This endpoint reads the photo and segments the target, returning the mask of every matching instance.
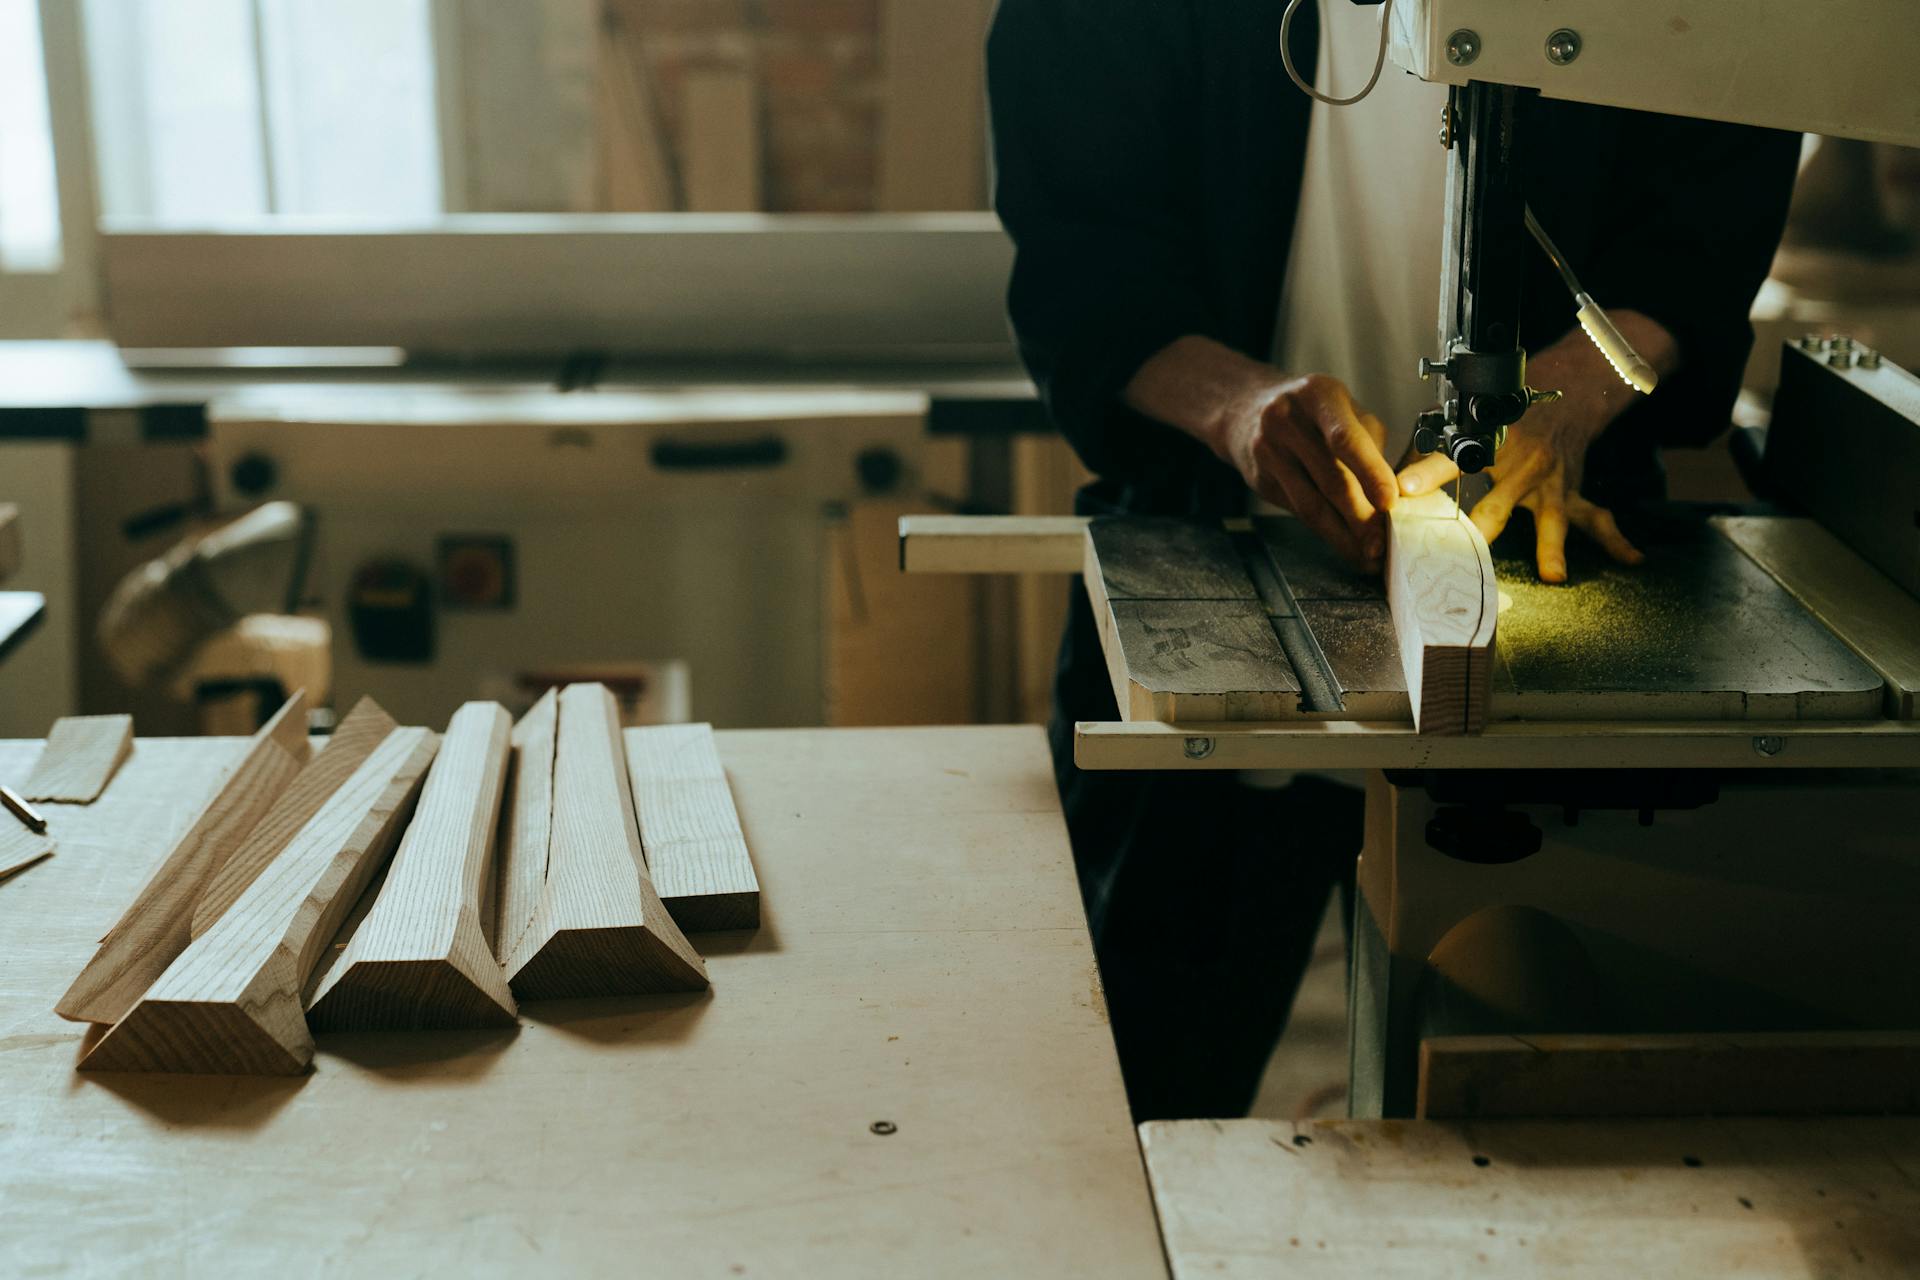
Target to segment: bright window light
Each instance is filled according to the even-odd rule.
[[[51,272],[59,270],[62,252],[57,189],[37,0],[0,0],[0,272]]]

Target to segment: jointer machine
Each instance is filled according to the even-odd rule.
[[[1077,726],[1076,758],[1083,769],[1365,770],[1368,811],[1354,925],[1351,1112],[1355,1117],[1427,1115],[1431,1048],[1456,1036],[1553,1034],[1865,1036],[1920,1028],[1920,378],[1840,334],[1787,343],[1770,428],[1748,451],[1755,490],[1775,499],[1743,508],[1658,507],[1627,526],[1647,563],[1623,568],[1570,545],[1570,586],[1539,584],[1526,545],[1486,545],[1440,494],[1397,506],[1385,582],[1350,571],[1293,519],[910,517],[901,522],[905,571],[1079,573],[1098,619],[1120,719]],[[1911,86],[1920,33],[1885,0],[1810,7],[1796,0],[1563,0],[1387,0],[1383,52],[1408,73],[1452,86],[1442,141],[1451,151],[1438,357],[1420,361],[1440,390],[1414,441],[1474,473],[1496,463],[1506,428],[1553,390],[1529,388],[1518,334],[1520,254],[1555,250],[1526,210],[1512,142],[1534,94],[1900,144],[1920,144],[1920,103]],[[1647,392],[1652,376],[1561,262],[1584,327],[1628,382]],[[1846,1109],[1844,1071],[1809,1094],[1807,1108]]]

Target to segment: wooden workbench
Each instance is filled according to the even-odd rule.
[[[1164,1264],[1040,732],[1032,729],[723,732],[718,739],[764,888],[765,920],[758,933],[701,935],[714,986],[703,995],[529,1005],[516,1032],[322,1035],[314,1073],[299,1080],[75,1074],[82,1029],[54,1017],[51,1006],[237,748],[237,740],[143,740],[96,805],[48,807],[59,854],[0,885],[0,1255],[7,1273],[248,1274],[993,1275],[1165,1276]],[[0,742],[0,782],[24,778],[37,744]]]

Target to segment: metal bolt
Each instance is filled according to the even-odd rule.
[[[1450,103],[1442,109],[1439,133],[1439,141],[1443,148],[1452,149],[1454,136],[1454,114]]]
[[[1837,334],[1832,339],[1831,344],[1832,348],[1838,350],[1851,350],[1855,344],[1849,335]]]
[[[1817,334],[1810,333],[1802,336],[1799,340],[1798,345],[1803,351],[1814,351],[1820,349],[1821,341]]]
[[[897,1126],[894,1122],[887,1120],[874,1121],[870,1126],[870,1132],[879,1136],[890,1136],[897,1132]]]
[[[1582,46],[1581,38],[1575,30],[1562,28],[1551,33],[1546,42],[1546,56],[1551,63],[1561,66],[1569,64],[1579,56]]]
[[[1828,356],[1828,363],[1830,367],[1845,369],[1850,367],[1852,363],[1852,352],[1848,349],[1836,345]]]
[[[1462,28],[1452,33],[1447,42],[1446,51],[1448,59],[1452,64],[1459,66],[1469,65],[1476,61],[1481,51],[1480,39],[1476,32],[1470,29]]]
[[[1859,351],[1857,362],[1858,367],[1864,369],[1878,369],[1881,364],[1881,355],[1877,350],[1864,348]]]
[[[1753,749],[1762,756],[1771,758],[1780,755],[1785,749],[1785,742],[1782,737],[1774,735],[1755,736],[1752,741]]]
[[[1451,368],[1450,361],[1435,361],[1424,356],[1419,358],[1419,376],[1424,382],[1436,376],[1451,377]]]
[[[1207,759],[1214,752],[1215,742],[1211,737],[1187,737],[1184,742],[1184,753],[1187,758],[1195,760]]]

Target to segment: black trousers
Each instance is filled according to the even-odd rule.
[[[1363,804],[1359,790],[1318,778],[1301,778],[1279,791],[1250,788],[1231,771],[1087,773],[1072,763],[1074,721],[1118,718],[1089,603],[1077,581],[1055,682],[1050,744],[1089,923],[1134,1119],[1223,1118],[1246,1114],[1285,1024],[1333,888],[1350,882],[1361,840]]]

